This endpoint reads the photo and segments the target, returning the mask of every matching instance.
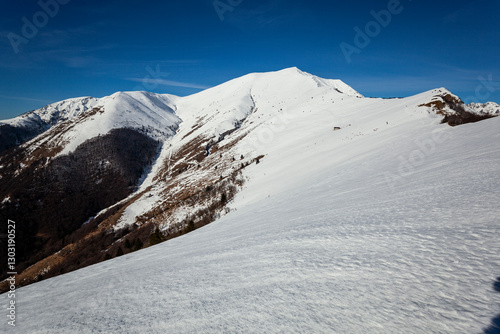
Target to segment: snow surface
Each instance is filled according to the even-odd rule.
[[[8,120],[0,121],[0,124],[8,124],[12,126],[21,127],[21,126],[30,128],[37,127],[42,123],[48,126],[76,117],[93,108],[98,104],[98,99],[90,97],[84,97],[80,98],[73,98],[50,104],[40,109],[29,112],[17,117]]]
[[[104,135],[113,129],[124,128],[132,128],[142,130],[148,130],[150,136],[158,140],[164,140],[174,134],[180,120],[175,114],[175,107],[174,102],[177,97],[170,95],[165,95],[143,92],[119,92],[110,96],[100,99],[94,107],[103,109],[103,113],[99,112],[90,119],[75,125],[71,130],[64,134],[62,140],[67,142],[63,150],[59,155],[69,154],[86,141],[99,135]]]
[[[360,103],[362,95],[341,81],[323,79],[301,71],[295,67],[275,72],[249,74],[193,95],[175,100],[175,114],[182,120],[174,137],[167,140],[160,156],[150,175],[140,187],[141,191],[154,184],[159,187],[157,191],[149,192],[141,198],[127,207],[116,228],[121,228],[136,222],[136,218],[152,209],[159,202],[156,194],[162,191],[161,182],[153,182],[157,173],[177,148],[200,136],[216,141],[226,132],[238,128],[249,133],[260,127],[266,127],[284,117],[286,122],[290,116],[288,110],[293,110],[296,114],[313,120],[310,116],[302,114],[303,110],[311,111],[318,108],[323,111],[328,111],[327,117],[331,111],[340,108],[347,103]],[[246,147],[251,141],[247,141],[235,150],[235,156],[245,155],[252,155],[252,147]],[[182,220],[186,217],[179,214],[178,219]],[[338,107],[333,104],[337,101]]]
[[[168,157],[174,147],[202,134],[217,137],[239,124],[248,135],[233,148],[234,152],[252,156],[266,155],[260,162],[245,169],[246,185],[230,205],[232,211],[217,221],[186,235],[143,250],[22,288],[17,291],[18,321],[15,330],[2,322],[2,331],[31,333],[480,333],[500,311],[500,294],[494,292],[492,285],[496,277],[500,276],[499,210],[500,118],[454,127],[440,124],[441,118],[420,105],[429,102],[436,95],[449,93],[444,89],[437,89],[404,99],[387,100],[362,98],[341,83],[317,78],[294,68],[269,74],[252,74],[188,97],[175,100],[176,114],[182,120],[175,136],[166,141],[159,160]],[[154,204],[161,184],[130,208],[129,220]],[[151,185],[160,166],[154,166],[142,188]],[[0,296],[0,304],[7,305],[7,294]]]
[[[71,153],[80,145],[87,141],[100,135],[105,135],[114,129],[125,128],[130,128],[139,130],[153,138],[162,141],[175,134],[178,125],[181,121],[175,114],[175,102],[179,97],[167,94],[158,94],[146,92],[118,92],[113,95],[97,99],[89,97],[70,99],[55,103],[9,120],[0,121],[0,125],[7,124],[17,127],[33,128],[47,130],[52,128],[57,130],[56,125],[60,125],[65,122],[73,122],[72,126],[60,136],[56,137],[57,141],[54,146],[63,146],[63,150],[57,156]],[[24,146],[32,146],[32,150],[44,142],[42,132],[41,136],[36,137],[24,144]],[[90,117],[85,117],[86,113],[96,108],[101,111]]]

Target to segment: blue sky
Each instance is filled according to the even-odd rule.
[[[142,1],[24,0],[20,1],[2,1],[0,5],[0,119],[9,118],[66,98],[85,96],[103,97],[117,91],[142,90],[185,96],[251,72],[272,71],[294,66],[324,78],[340,79],[365,95],[381,97],[406,96],[445,86],[466,101],[500,101],[500,2],[495,0],[456,1],[399,0],[382,1],[254,0],[222,0]],[[371,11],[389,13],[390,21],[384,15],[380,24],[375,19]],[[356,27],[364,34],[370,34],[356,40]],[[345,55],[346,45],[352,46],[351,52]]]

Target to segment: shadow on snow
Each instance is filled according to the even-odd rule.
[[[500,334],[500,314],[493,318],[490,326],[486,329],[485,328],[484,334]],[[494,283],[493,286],[495,291],[500,293],[500,277],[498,277]]]

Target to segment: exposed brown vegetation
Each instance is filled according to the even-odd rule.
[[[98,137],[81,145],[74,153],[54,159],[41,155],[28,166],[19,171],[15,162],[5,168],[5,173],[0,180],[0,198],[10,197],[11,201],[0,206],[0,215],[16,221],[16,239],[20,241],[16,244],[17,271],[21,272],[30,266],[74,243],[81,242],[92,230],[92,224],[81,225],[102,210],[116,203],[133,192],[138,181],[147,166],[152,163],[156,155],[158,143],[141,134],[129,129],[113,130],[109,135]],[[19,147],[19,155],[28,154]],[[5,254],[1,253],[0,258],[5,264]],[[6,239],[0,239],[0,245],[4,245]],[[1,227],[5,228],[6,222],[1,221]],[[1,268],[5,275],[6,264]]]
[[[465,105],[461,100],[455,97],[450,94],[446,94],[441,96],[442,95],[435,96],[435,99],[429,103],[420,105],[422,107],[428,107],[433,109],[436,113],[436,114],[444,116],[442,122],[442,123],[446,123],[451,126],[455,126],[470,123],[477,122],[482,120],[491,118],[497,116],[489,115],[485,114],[483,115],[472,113],[466,110]],[[453,113],[448,112],[446,108],[447,107],[453,111]]]
[[[467,112],[466,113],[458,115],[447,115],[443,118],[442,123],[446,123],[450,125],[450,126],[454,126],[481,121],[487,119],[496,117],[498,116],[485,114],[483,115],[475,114]]]
[[[60,230],[62,239],[51,245],[48,251],[41,252],[37,258],[30,258],[28,264],[34,264],[19,275],[21,285],[25,285],[41,279],[51,277],[138,250],[153,243],[161,242],[185,234],[210,223],[228,211],[227,206],[244,183],[241,171],[252,163],[259,163],[263,156],[246,158],[234,150],[235,145],[248,133],[238,131],[240,125],[216,138],[199,135],[192,139],[187,138],[196,130],[200,128],[203,120],[182,138],[186,141],[175,149],[165,161],[161,162],[163,166],[156,175],[154,189],[151,187],[125,200],[119,201],[129,195],[137,183],[131,178],[125,188],[129,191],[118,197],[110,198],[110,203],[91,214],[81,215],[88,217],[106,207],[105,211],[84,225],[72,230]],[[128,226],[116,231],[117,224],[122,218],[126,208],[145,196],[150,196],[153,190],[160,200],[149,211],[138,217]],[[99,197],[120,184],[120,178],[116,175],[111,177],[100,187],[95,190],[101,194],[92,195],[87,192],[80,192],[83,198]],[[36,237],[45,240],[50,237],[54,231],[35,226],[38,232]],[[154,158],[149,154],[145,163],[150,164]],[[46,165],[41,169],[46,171],[50,162],[44,161]],[[81,204],[73,203],[74,209],[78,210]],[[66,219],[55,218],[55,222],[64,222]],[[132,158],[126,156],[120,165]],[[67,170],[63,168],[59,173],[66,175]],[[29,168],[35,168],[37,160]],[[53,169],[47,174],[54,174]]]

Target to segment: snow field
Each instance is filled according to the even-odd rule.
[[[303,73],[291,69],[276,73],[275,80],[258,80],[259,74],[246,76],[216,88],[176,101],[176,113],[182,120],[179,130],[183,135],[193,129],[189,125],[206,115],[206,125],[194,131],[192,137],[206,133],[218,136],[234,120],[242,120],[241,130],[249,133],[233,150],[246,155],[265,155],[260,163],[246,168],[244,174],[248,181],[230,205],[232,211],[214,223],[165,243],[19,289],[18,327],[14,330],[2,323],[5,332],[42,333],[462,333],[480,333],[500,311],[500,294],[493,292],[492,283],[500,274],[500,223],[499,194],[500,138],[498,118],[453,128],[439,123],[441,119],[419,106],[444,90],[435,90],[404,99],[387,100],[359,98],[342,94],[313,80],[303,82]],[[281,122],[275,117],[281,108],[289,121]],[[176,136],[167,143],[175,146],[183,136]],[[274,89],[283,80],[288,83],[281,91]],[[139,202],[134,209],[145,209],[146,204]],[[6,294],[0,296],[0,304],[6,305]],[[146,178],[147,185],[154,183],[151,175]],[[263,130],[273,135],[262,136]]]

